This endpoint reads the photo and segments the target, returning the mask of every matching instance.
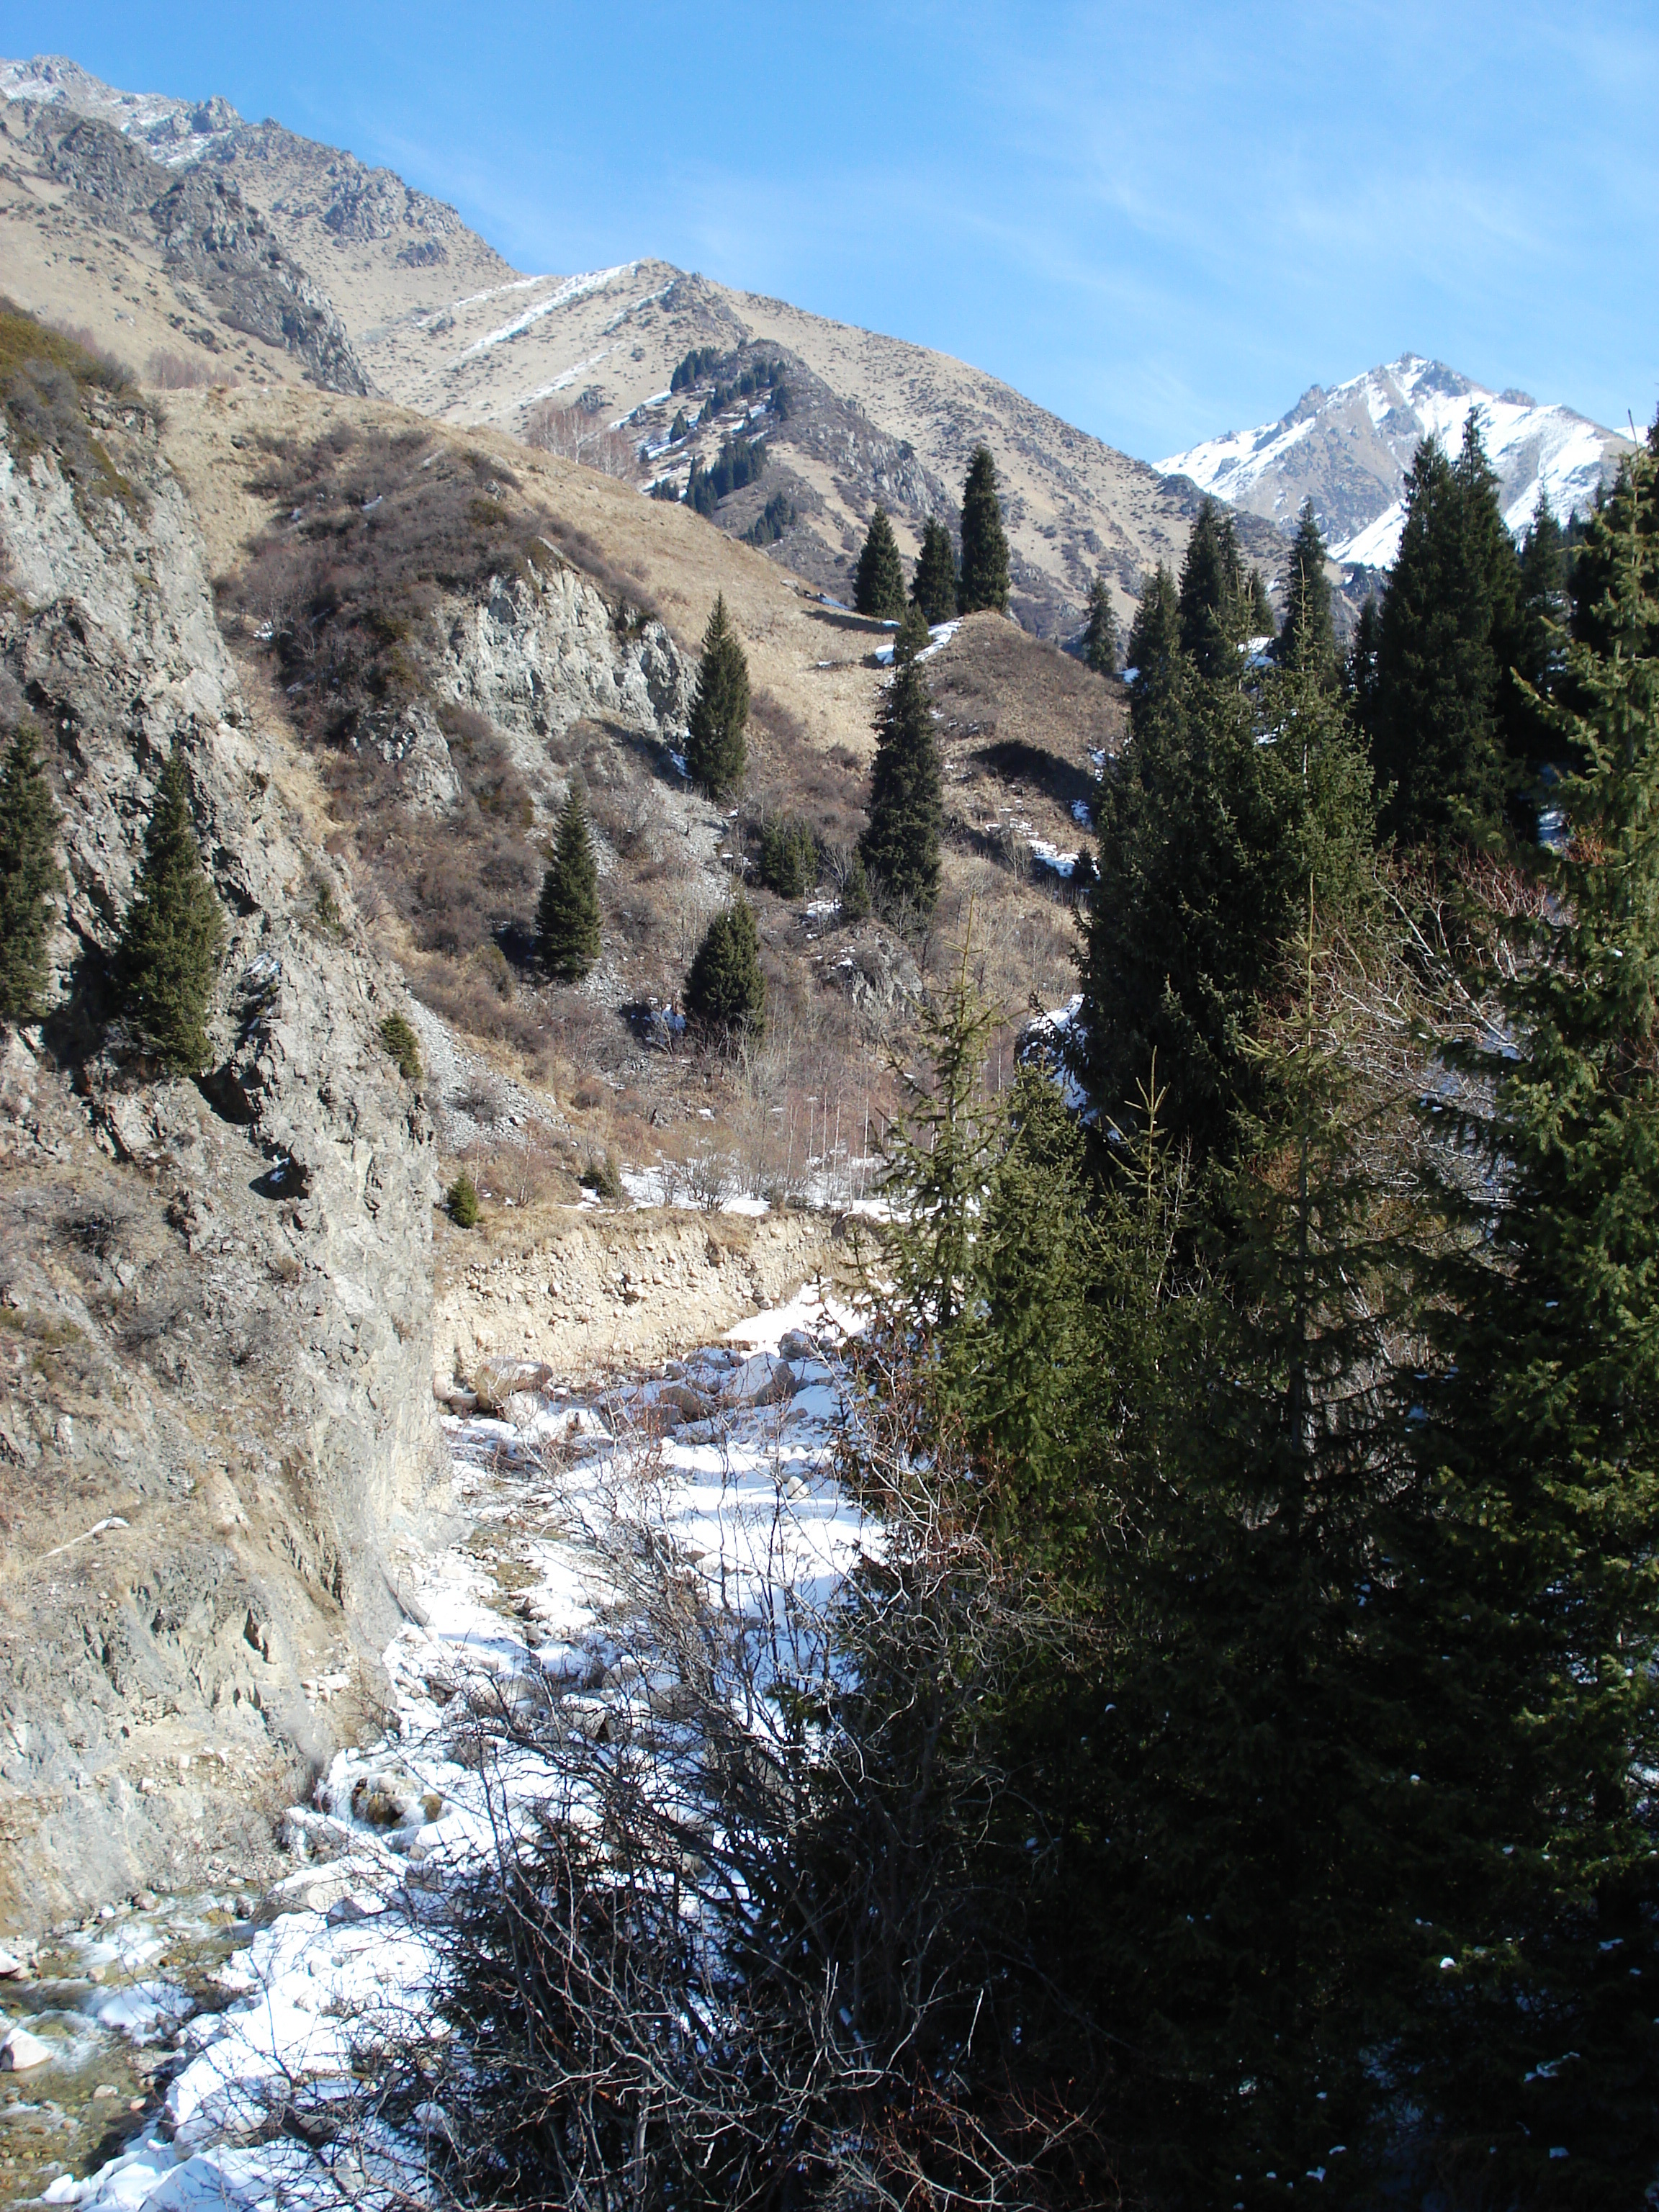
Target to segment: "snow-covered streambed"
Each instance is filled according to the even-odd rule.
[[[173,2212],[210,2205],[362,2203],[421,2194],[425,2145],[420,2133],[362,2119],[362,2086],[380,2046],[445,2032],[434,2005],[433,1912],[454,1873],[488,1852],[502,1808],[545,1791],[545,1769],[529,1745],[479,1761],[477,1715],[548,1711],[599,1741],[649,1706],[657,1688],[629,1655],[603,1533],[638,1518],[726,1609],[762,1606],[781,1588],[820,1604],[859,1553],[864,1525],[830,1478],[828,1458],[843,1407],[836,1347],[847,1321],[808,1291],[655,1376],[577,1396],[527,1393],[511,1400],[514,1419],[450,1419],[457,1505],[468,1533],[410,1563],[399,1595],[407,1621],[384,1656],[395,1700],[381,1741],[338,1754],[310,1805],[289,1810],[282,1833],[294,1867],[263,1897],[157,1900],[77,1941],[88,1956],[33,2021],[51,2057],[18,2076],[14,2108],[41,2112],[50,2148],[55,2077],[100,2074],[102,2130],[82,2148],[64,2139],[46,2203]],[[359,2108],[345,2150],[323,2130],[281,2124],[286,2111],[325,2112],[332,2097]],[[185,1954],[196,1963],[193,1978],[168,1971]],[[84,2173],[94,2142],[104,2162]]]

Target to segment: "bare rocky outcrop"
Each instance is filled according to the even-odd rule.
[[[58,104],[33,108],[24,102],[20,147],[58,184],[79,195],[100,227],[130,242],[160,247],[162,265],[188,309],[206,306],[222,327],[246,333],[294,356],[319,388],[361,396],[370,384],[330,299],[225,173],[187,166],[171,183],[141,148],[104,121],[78,116]],[[210,324],[194,325],[190,335],[212,349],[216,343]]]
[[[641,734],[682,738],[690,711],[693,674],[662,623],[613,605],[588,577],[562,561],[552,568],[497,579],[487,594],[454,607],[449,618],[441,683],[453,698],[484,714],[503,732],[532,743],[532,767],[545,762],[545,740],[560,738],[583,719],[617,724]]]
[[[393,1547],[446,1494],[430,1401],[432,1133],[423,1106],[380,1048],[377,1028],[404,1000],[355,930],[347,888],[304,835],[293,763],[253,730],[213,617],[196,526],[141,410],[92,398],[93,427],[130,489],[125,504],[71,486],[49,449],[21,462],[0,444],[0,520],[9,558],[0,609],[0,710],[29,712],[40,727],[62,815],[63,921],[53,945],[56,1006],[40,1027],[0,1033],[0,1497],[6,1548],[0,1627],[0,1926],[32,1926],[143,1882],[195,1879],[216,1842],[258,1820],[264,1784],[281,1794],[293,1765],[323,1754],[374,1698],[378,1651],[397,1615]],[[175,747],[185,760],[204,849],[227,920],[227,946],[210,1023],[215,1064],[198,1081],[162,1080],[122,1031],[108,969],[161,765]]]

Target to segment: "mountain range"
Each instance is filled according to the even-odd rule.
[[[1409,353],[1328,390],[1314,385],[1279,421],[1212,439],[1152,465],[1121,453],[981,371],[929,349],[827,319],[647,257],[594,271],[519,272],[447,206],[382,169],[267,121],[247,123],[226,102],[121,92],[59,56],[0,63],[0,251],[19,303],[57,320],[101,331],[140,368],[163,356],[257,383],[302,377],[329,390],[391,398],[430,417],[524,435],[538,412],[572,410],[564,443],[611,431],[610,465],[641,487],[677,492],[734,436],[766,450],[759,477],[723,495],[711,520],[832,596],[850,597],[852,570],[874,505],[884,504],[909,555],[928,516],[953,520],[967,459],[981,441],[995,455],[1011,543],[1014,613],[1036,635],[1075,635],[1090,581],[1103,573],[1126,623],[1146,571],[1159,559],[1178,566],[1198,498],[1210,494],[1234,507],[1246,551],[1270,579],[1304,499],[1310,498],[1352,594],[1398,550],[1404,475],[1424,435],[1456,447],[1470,410],[1479,408],[1510,528],[1523,529],[1541,489],[1560,518],[1585,509],[1631,441],[1565,407],[1485,387],[1444,364]],[[740,404],[734,387],[756,369],[782,378],[788,411]],[[695,353],[704,365],[675,392],[675,371]]]
[[[1328,390],[1316,385],[1279,421],[1215,438],[1160,461],[1159,470],[1291,532],[1304,499],[1311,499],[1334,561],[1364,570],[1386,569],[1395,560],[1403,522],[1403,479],[1421,441],[1432,434],[1455,454],[1470,413],[1479,410],[1486,450],[1498,477],[1505,522],[1517,534],[1528,524],[1541,492],[1559,520],[1586,511],[1632,441],[1561,405],[1543,405],[1516,389],[1495,393],[1443,363],[1409,353]]]
[[[790,399],[788,419],[759,430],[769,451],[763,478],[723,501],[715,521],[735,535],[751,529],[769,500],[793,513],[771,556],[823,589],[850,597],[851,572],[874,503],[886,504],[907,554],[930,514],[953,520],[969,457],[981,441],[995,455],[1011,543],[1015,612],[1039,635],[1074,632],[1091,580],[1103,569],[1126,617],[1146,568],[1181,556],[1196,495],[1039,407],[999,380],[929,349],[839,324],[646,258],[598,271],[529,274],[515,270],[447,208],[396,177],[269,122],[246,124],[222,99],[199,103],[118,92],[61,57],[0,64],[5,104],[0,173],[0,252],[19,304],[63,320],[106,323],[140,370],[155,348],[191,353],[256,380],[303,374],[331,389],[373,392],[447,422],[519,432],[542,403],[580,404],[599,425],[624,425],[636,444],[662,449],[680,399],[669,390],[676,368],[693,349],[713,349],[722,383],[754,362],[780,362]],[[300,285],[325,302],[344,342],[314,334],[309,357],[270,337],[272,313],[232,295],[263,272],[247,234],[263,224]],[[743,416],[718,409],[673,457],[682,474],[693,457],[709,462]],[[711,396],[708,377],[687,397]]]

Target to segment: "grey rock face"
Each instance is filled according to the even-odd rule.
[[[140,1883],[197,1880],[216,1841],[258,1820],[259,1800],[362,1718],[396,1607],[385,1563],[399,1531],[437,1500],[441,1460],[430,1395],[432,1131],[421,1099],[398,1078],[376,1032],[403,997],[356,934],[348,890],[278,800],[271,743],[253,731],[211,611],[196,526],[140,412],[103,410],[94,428],[137,493],[130,506],[76,496],[49,453],[19,465],[0,444],[0,526],[11,558],[0,608],[0,699],[21,693],[41,732],[61,813],[65,891],[53,951],[56,1006],[39,1028],[0,1033],[0,1431],[9,1592],[0,1621],[1,1924],[33,1925]],[[215,1065],[198,1081],[161,1080],[124,1044],[109,967],[161,766],[173,748],[185,758],[203,850],[227,919],[227,947],[210,1020]]]
[[[450,616],[441,681],[454,700],[485,714],[502,730],[532,744],[538,764],[544,759],[544,740],[561,738],[579,719],[591,718],[679,741],[689,716],[693,676],[663,625],[654,621],[623,630],[596,586],[574,568],[562,563],[550,572],[500,580],[487,598],[455,607]]]
[[[164,174],[140,148],[106,122],[79,117],[55,104],[33,112],[25,142],[53,179],[94,204],[103,222],[126,237],[147,236],[161,244],[167,260],[216,309],[222,323],[282,347],[304,362],[309,377],[324,389],[363,396],[371,386],[331,303],[223,173],[190,166],[157,192]]]

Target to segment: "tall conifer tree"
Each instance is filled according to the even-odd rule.
[[[1237,647],[1248,633],[1254,605],[1232,520],[1206,496],[1193,523],[1176,594],[1182,647],[1202,677],[1212,681],[1236,681],[1239,672]]]
[[[1304,502],[1286,568],[1284,615],[1274,652],[1281,665],[1293,666],[1305,661],[1323,681],[1336,680],[1336,651],[1329,586],[1325,573],[1326,549],[1310,497]]]
[[[974,453],[966,478],[962,512],[962,562],[958,589],[958,606],[963,615],[982,611],[1008,612],[1010,582],[1008,547],[997,495],[995,465],[988,447],[981,444]]]
[[[546,867],[538,911],[538,951],[549,975],[558,982],[576,983],[592,971],[601,950],[601,921],[598,891],[598,876],[585,805],[580,787],[573,776],[558,820],[554,853]]]
[[[722,797],[741,783],[746,762],[745,733],[750,700],[749,671],[741,645],[732,626],[720,593],[706,625],[697,680],[688,727],[686,760],[690,776],[713,797]]]
[[[1083,635],[1083,657],[1086,665],[1097,672],[1108,676],[1117,672],[1119,645],[1116,620],[1109,588],[1103,576],[1097,576],[1091,586],[1088,602],[1088,615]]]
[[[202,860],[182,755],[170,752],[158,782],[142,863],[114,962],[125,1014],[141,1039],[172,1074],[197,1074],[205,1067],[211,1053],[204,1022],[212,994],[223,936],[222,913]]]
[[[23,1022],[40,1013],[47,981],[46,948],[53,898],[63,880],[53,855],[58,818],[33,726],[25,722],[15,731],[0,772],[0,1018]]]
[[[1132,727],[1138,743],[1150,744],[1155,730],[1177,714],[1189,671],[1181,648],[1181,626],[1175,580],[1166,566],[1160,562],[1151,579],[1144,582],[1127,647]]]
[[[1433,438],[1420,446],[1406,481],[1403,534],[1380,612],[1371,740],[1380,786],[1394,787],[1385,804],[1385,825],[1401,844],[1455,842],[1469,823],[1478,829],[1494,827],[1503,817],[1506,777],[1498,716],[1499,665],[1494,646],[1494,611],[1507,589],[1511,614],[1514,592],[1504,566],[1504,535],[1476,427],[1455,468]]]
[[[897,546],[886,511],[878,504],[874,510],[857,566],[854,589],[854,606],[859,614],[883,620],[897,620],[904,611],[905,593],[902,566]]]
[[[763,1034],[766,993],[755,915],[740,894],[731,905],[713,917],[684,981],[684,998],[687,1017],[706,1033],[726,1042],[739,1033],[757,1039]]]
[[[1301,910],[1311,868],[1321,902],[1335,909],[1360,897],[1366,878],[1371,813],[1368,774],[1340,700],[1300,670],[1271,679],[1255,694],[1201,683],[1164,714],[1148,714],[1103,787],[1097,811],[1100,880],[1091,902],[1085,974],[1091,1092],[1104,1123],[1127,1123],[1156,1055],[1171,1139],[1192,1143],[1201,1159],[1227,1156],[1236,1141],[1240,1114],[1261,1110],[1260,1065],[1249,1050],[1265,989]]]
[[[877,895],[896,914],[926,921],[937,902],[940,880],[939,840],[943,820],[942,780],[929,693],[915,652],[917,634],[901,631],[876,732],[868,824],[860,842],[860,854]]]
[[[926,524],[912,586],[911,603],[920,608],[930,626],[952,620],[958,612],[956,557],[950,533],[942,523],[930,517]]]
[[[1422,1819],[1440,1875],[1432,1940],[1458,1978],[1456,2002],[1431,2011],[1412,2042],[1411,2098],[1446,2136],[1490,2143],[1490,2202],[1639,2204],[1659,2159],[1659,2037],[1651,1996],[1659,1976],[1659,1686],[1650,1658],[1659,1642],[1659,453],[1646,452],[1589,530],[1595,600],[1568,656],[1571,712],[1559,712],[1558,739],[1587,765],[1562,788],[1573,842],[1538,862],[1552,896],[1537,919],[1492,918],[1510,949],[1493,1045],[1471,1057],[1482,1084],[1462,1133],[1477,1140],[1486,1173],[1452,1172],[1478,1234],[1459,1242],[1439,1287],[1440,1382],[1425,1398],[1419,1449],[1442,1504],[1397,1585],[1401,1655],[1413,1665]]]

